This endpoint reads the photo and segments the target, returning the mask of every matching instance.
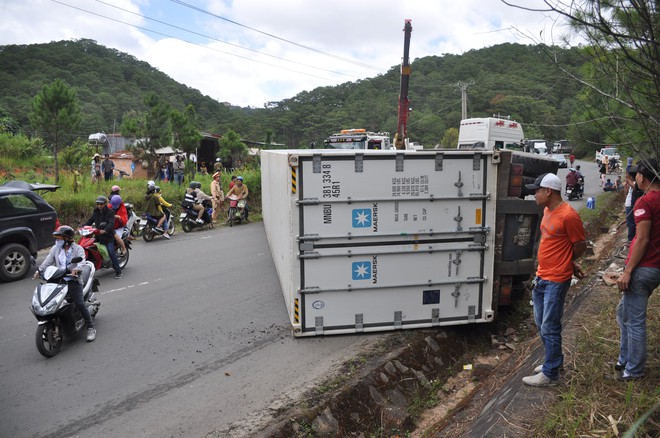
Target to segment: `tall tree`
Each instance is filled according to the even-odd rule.
[[[238,163],[244,158],[247,152],[247,148],[240,138],[239,134],[232,130],[229,130],[223,137],[220,142],[220,150],[218,154],[222,159],[231,158],[231,167],[238,167]]]
[[[572,78],[587,87],[581,98],[591,109],[583,114],[593,123],[599,124],[609,140],[626,145],[628,150],[643,158],[650,156],[660,157],[660,67],[660,5],[657,0],[584,0],[576,2],[568,2],[561,0],[544,0],[545,8],[536,10],[544,14],[555,14],[568,20],[572,28],[586,44],[582,53],[590,63],[582,78],[564,69]],[[526,3],[502,0],[504,4],[533,11]]]
[[[31,124],[52,147],[54,156],[55,170],[55,181],[59,182],[59,172],[58,153],[60,146],[64,144],[67,138],[73,138],[73,134],[81,121],[80,106],[76,97],[76,92],[61,80],[57,79],[50,84],[44,85],[42,89],[35,97],[32,102],[29,117]]]
[[[199,130],[195,109],[193,105],[188,105],[184,111],[172,110],[171,116],[173,144],[174,148],[183,150],[188,153],[194,152],[199,145],[202,136]]]

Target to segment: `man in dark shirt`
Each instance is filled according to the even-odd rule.
[[[101,169],[104,175],[104,177],[105,181],[112,180],[113,175],[114,165],[113,161],[109,159],[109,154],[105,153],[105,158],[101,164]]]
[[[115,251],[114,242],[114,233],[115,213],[108,205],[107,199],[103,196],[99,196],[96,200],[96,207],[93,212],[91,218],[83,225],[94,225],[99,231],[98,239],[99,243],[106,245],[110,259],[111,259],[113,268],[115,271],[115,278],[118,279],[122,277],[121,269]]]

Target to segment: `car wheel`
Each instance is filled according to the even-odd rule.
[[[4,281],[15,281],[23,278],[28,274],[31,265],[30,254],[26,247],[17,243],[12,243],[0,247],[0,279]]]

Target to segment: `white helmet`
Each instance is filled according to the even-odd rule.
[[[153,180],[149,180],[147,184],[148,188],[152,188],[155,187],[155,182]]]

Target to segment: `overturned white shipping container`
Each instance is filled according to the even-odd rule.
[[[505,209],[514,212],[508,226],[516,236],[509,262],[502,260],[502,236],[507,220],[505,216],[497,216],[497,191],[499,185],[509,186],[509,162],[511,155],[506,152],[506,176],[499,172],[502,156],[499,151],[436,150],[432,151],[367,151],[267,150],[261,156],[263,216],[266,232],[295,335],[300,336],[362,332],[486,322],[494,320],[501,275],[527,279],[533,268],[532,258],[539,208],[517,198]]]

